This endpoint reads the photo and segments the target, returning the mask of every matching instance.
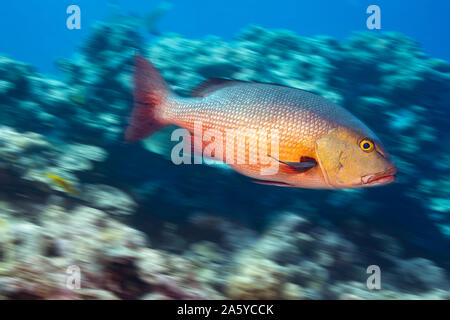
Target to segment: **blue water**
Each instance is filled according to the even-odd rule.
[[[260,0],[172,0],[173,8],[161,21],[159,28],[162,32],[175,32],[191,38],[200,38],[211,33],[230,40],[244,27],[250,24],[255,24],[271,28],[283,28],[292,30],[300,35],[311,36],[325,34],[342,39],[348,37],[353,31],[366,30],[366,8],[371,4],[377,4],[381,7],[382,30],[402,32],[418,41],[423,47],[425,52],[432,57],[450,60],[450,24],[448,17],[450,10],[450,1],[444,0],[427,1],[387,0],[345,0],[341,1],[323,0],[309,1],[295,0],[264,1]],[[56,57],[71,57],[77,47],[88,34],[90,28],[95,21],[106,18],[112,3],[121,8],[122,13],[144,14],[156,6],[161,0],[98,0],[94,1],[84,0],[28,0],[28,1],[3,1],[0,16],[0,53],[7,54],[15,59],[27,62],[35,66],[42,73],[56,73],[53,62]],[[81,8],[82,30],[67,30],[66,25],[66,8],[72,4],[76,4]]]
[[[72,253],[83,252],[78,258],[100,273],[89,275],[94,289],[111,291],[124,299],[139,298],[165,287],[153,282],[164,277],[148,277],[151,283],[135,292],[127,287],[142,287],[132,270],[154,264],[152,255],[146,257],[150,264],[123,259],[123,269],[116,253],[141,255],[141,249],[148,248],[193,260],[206,285],[226,295],[235,270],[230,264],[253,266],[251,262],[240,260],[241,250],[254,245],[269,268],[265,275],[303,286],[308,298],[326,298],[342,284],[360,282],[368,265],[381,265],[387,283],[394,288],[398,298],[404,298],[400,291],[422,295],[435,287],[450,292],[450,145],[450,63],[450,0],[419,1],[395,0],[164,0],[173,5],[157,25],[160,35],[150,34],[132,17],[145,16],[160,5],[162,0],[31,0],[2,2],[0,24],[0,266],[9,256],[4,248],[21,253],[22,244],[33,251],[18,258],[18,267],[53,258],[73,264]],[[172,125],[144,142],[124,143],[124,134],[133,105],[132,73],[149,75],[141,65],[132,66],[137,52],[153,62],[174,93],[184,95],[209,77],[275,83],[312,91],[345,107],[375,132],[398,167],[396,182],[382,187],[353,190],[313,190],[262,185],[224,166],[177,165],[170,160],[175,142],[170,140]],[[149,108],[137,113],[144,129],[157,125],[154,109],[165,108],[166,99],[157,99],[142,85],[144,96],[134,100]],[[381,8],[381,31],[366,28],[367,8],[374,3]],[[115,222],[149,237],[136,246],[127,233],[116,233],[128,241],[115,241]],[[81,30],[69,30],[66,25],[68,6],[77,4],[81,9]],[[342,149],[336,167],[352,167],[354,145],[342,143],[332,150]],[[207,250],[224,256],[223,261],[212,253],[211,262],[196,257],[203,241],[214,245]],[[49,298],[39,282],[38,293],[12,294],[12,298]],[[20,236],[43,237],[42,252],[27,244]],[[181,268],[174,274],[163,274],[177,280],[182,272],[193,285],[191,273]],[[24,277],[27,288],[31,277],[12,268],[11,277]],[[271,112],[265,101],[276,93],[254,98]],[[218,36],[226,41],[196,41],[210,35]],[[360,179],[368,176],[359,172],[362,161],[353,160]],[[22,66],[22,61],[32,65],[43,77]],[[270,271],[273,263],[279,264],[282,276]],[[308,38],[302,39],[274,29],[284,29]],[[4,274],[0,272],[0,299],[3,295]],[[259,277],[240,286],[260,285]],[[289,127],[293,113],[280,120]],[[2,237],[3,227],[17,238]],[[365,31],[351,41],[344,41],[357,31]],[[315,154],[317,164],[323,164],[321,151]],[[245,30],[245,34],[232,45],[228,43]],[[157,76],[153,75],[145,85],[151,88]],[[337,38],[317,40],[310,38],[321,35]],[[418,50],[404,35],[420,43]],[[42,268],[43,275],[53,273],[53,268]],[[92,28],[100,20],[111,24]],[[118,283],[104,281],[110,274]],[[383,32],[398,32],[394,37]],[[31,232],[23,232],[29,223]],[[106,245],[97,243],[104,238]]]

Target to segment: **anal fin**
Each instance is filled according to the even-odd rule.
[[[253,180],[253,182],[259,184],[263,185],[267,185],[283,187],[294,187],[291,185],[283,182],[275,181],[257,180]]]

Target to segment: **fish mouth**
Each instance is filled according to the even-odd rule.
[[[397,167],[392,167],[385,171],[378,173],[361,177],[361,184],[365,186],[371,186],[382,185],[390,183],[394,181],[395,179],[395,175],[397,171]]]

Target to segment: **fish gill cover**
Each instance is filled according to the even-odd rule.
[[[397,33],[356,33],[344,43],[327,36],[305,38],[286,30],[271,30],[256,26],[246,28],[230,43],[212,35],[198,41],[169,33],[148,44],[140,35],[134,24],[123,21],[115,24],[99,22],[73,59],[62,59],[57,62],[65,80],[50,79],[36,73],[31,66],[4,57],[0,59],[0,298],[173,299],[205,298],[266,299],[343,299],[418,298],[449,299],[448,247],[450,235],[450,137],[450,65],[445,61],[427,57],[414,40]],[[159,143],[125,144],[123,134],[132,105],[133,58],[137,52],[149,58],[176,92],[186,95],[201,81],[214,77],[275,83],[312,91],[346,107],[375,131],[389,149],[399,169],[398,182],[387,187],[369,190],[318,191],[254,185],[247,178],[215,166],[175,166],[163,156],[147,151]],[[366,286],[366,267],[375,263],[383,269],[383,290],[368,290]],[[68,290],[63,279],[67,266],[77,265],[83,272],[81,290]],[[161,154],[166,153],[168,134],[158,135]],[[78,191],[72,194],[64,185]]]

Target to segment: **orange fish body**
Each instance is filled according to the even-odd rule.
[[[379,140],[371,130],[349,112],[320,96],[303,90],[273,84],[253,83],[229,80],[214,79],[206,82],[195,90],[191,98],[180,97],[172,93],[157,71],[147,60],[138,56],[136,60],[135,85],[135,106],[131,119],[131,124],[126,133],[126,141],[135,141],[142,138],[167,125],[173,124],[186,129],[192,134],[195,148],[198,152],[205,151],[214,142],[216,147],[210,151],[210,155],[229,164],[233,169],[262,183],[283,186],[311,188],[351,188],[375,185],[391,182],[396,169]]]

